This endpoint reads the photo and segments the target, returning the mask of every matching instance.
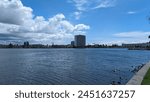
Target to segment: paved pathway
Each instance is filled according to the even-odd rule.
[[[143,79],[148,70],[149,70],[150,66],[150,62],[148,63],[144,66],[140,69],[142,70],[140,70],[131,78],[127,84],[128,85],[141,85]]]

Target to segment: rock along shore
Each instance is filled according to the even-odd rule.
[[[150,62],[149,62],[141,68],[128,82],[126,85],[141,85],[143,79],[150,67]]]

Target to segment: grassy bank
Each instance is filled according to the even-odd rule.
[[[144,78],[142,82],[142,85],[150,85],[150,67]]]

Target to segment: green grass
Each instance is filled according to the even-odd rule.
[[[142,85],[150,85],[150,69],[149,69],[144,78],[142,82]]]

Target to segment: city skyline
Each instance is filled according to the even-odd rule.
[[[53,42],[57,44],[67,44],[74,39],[74,35],[86,35],[87,39],[87,44],[97,43],[100,44],[114,44],[129,43],[133,43],[148,42],[149,41],[147,37],[150,33],[150,25],[148,20],[150,9],[149,5],[150,1],[146,0],[140,1],[142,0],[128,0],[124,1],[114,0],[99,0],[95,1],[87,0],[65,0],[61,1],[55,0],[46,0],[42,1],[32,0],[0,0],[0,10],[2,14],[0,17],[0,43],[8,43],[12,42],[21,43],[24,41],[28,41],[32,43],[50,44]]]

